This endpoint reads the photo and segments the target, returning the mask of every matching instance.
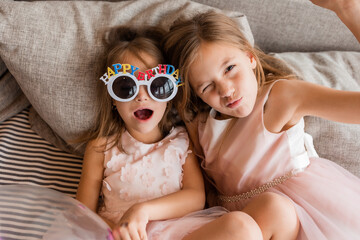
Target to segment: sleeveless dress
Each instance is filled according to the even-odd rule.
[[[218,191],[217,201],[229,210],[241,210],[255,195],[268,191],[278,193],[291,199],[294,204],[301,224],[298,239],[325,240],[347,240],[360,239],[360,179],[335,163],[318,157],[312,143],[312,137],[304,132],[304,120],[302,119],[295,125],[288,130],[278,133],[271,133],[265,128],[263,118],[264,107],[273,83],[265,86],[259,94],[252,113],[244,118],[219,120],[215,119],[216,112],[212,109],[206,121],[199,124],[199,139],[205,156],[201,165]]]
[[[99,208],[99,215],[114,223],[118,222],[126,211],[134,204],[169,194],[180,190],[182,179],[182,166],[185,162],[188,153],[189,141],[186,130],[182,127],[178,127],[172,129],[166,137],[157,143],[147,144],[140,142],[135,139],[127,132],[122,134],[121,143],[127,153],[120,152],[117,147],[113,147],[105,152],[104,165],[104,176],[102,188],[103,203]],[[212,208],[191,213],[181,218],[161,221],[150,221],[147,226],[148,239],[181,239],[187,234],[207,223],[226,213],[226,209],[219,207]]]

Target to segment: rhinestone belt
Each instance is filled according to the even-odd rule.
[[[228,202],[226,203],[232,202],[236,202],[242,200],[251,198],[259,194],[264,192],[270,188],[282,183],[296,174],[292,170],[284,175],[274,179],[273,180],[262,185],[247,192],[236,195],[229,196],[223,195],[219,195],[218,197],[221,202]]]

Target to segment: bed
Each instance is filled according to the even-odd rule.
[[[198,12],[214,9],[232,17],[244,32],[249,40],[264,50],[289,63],[290,67],[304,80],[340,89],[360,91],[360,45],[348,30],[332,12],[320,8],[305,0],[267,0],[237,1],[206,0],[188,1],[183,0],[97,1],[19,1],[5,0],[0,2],[0,183],[0,189],[11,185],[38,186],[54,190],[71,198],[75,197],[81,171],[83,149],[71,144],[71,140],[91,127],[94,121],[94,110],[95,89],[100,56],[104,48],[102,37],[107,28],[122,24],[140,25],[144,24],[159,25],[166,28],[178,17],[184,14],[190,17]],[[334,161],[356,175],[360,177],[360,126],[330,122],[319,118],[305,117],[306,131],[314,137],[315,148],[321,156]],[[41,222],[33,222],[34,215],[28,213],[34,209],[27,201],[16,203],[15,198],[22,199],[22,194],[9,194],[0,195],[0,239],[44,239],[52,220],[47,218]],[[360,114],[359,109],[354,109],[354,114]]]

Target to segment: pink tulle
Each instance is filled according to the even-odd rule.
[[[149,240],[165,240],[169,239],[174,240],[180,240],[188,234],[228,212],[225,208],[219,207],[215,207],[188,214],[181,218],[172,219],[164,221],[158,221],[150,222],[147,227],[148,236]]]

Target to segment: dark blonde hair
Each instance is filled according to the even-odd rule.
[[[286,79],[290,79],[295,77],[290,69],[280,60],[271,56],[266,54],[257,48],[252,46],[244,36],[235,22],[230,18],[222,14],[212,11],[199,14],[191,19],[180,18],[172,25],[169,31],[165,36],[163,40],[162,45],[166,57],[171,64],[180,69],[180,73],[184,83],[184,87],[181,92],[182,96],[181,101],[177,101],[177,108],[184,121],[190,121],[200,112],[208,111],[209,108],[192,90],[189,83],[189,69],[192,63],[195,59],[199,50],[201,43],[206,42],[221,42],[229,44],[243,51],[250,53],[255,59],[257,63],[256,67],[254,71],[258,84],[259,89],[266,83],[281,78]]]
[[[102,57],[103,61],[102,72],[97,75],[100,76],[106,71],[107,67],[115,63],[126,63],[128,55],[135,56],[138,60],[142,61],[147,68],[154,68],[142,58],[142,54],[147,54],[153,58],[158,63],[164,63],[163,54],[160,47],[160,42],[163,37],[165,32],[163,29],[156,27],[151,27],[135,28],[123,26],[118,27],[110,30],[106,36],[105,40],[106,48],[105,55]],[[98,80],[98,91],[97,95],[99,103],[97,109],[97,118],[94,127],[81,138],[82,142],[86,142],[93,139],[104,137],[110,140],[111,138],[111,142],[108,142],[110,148],[116,146],[122,151],[125,152],[120,141],[122,133],[125,131],[125,124],[117,111],[113,106],[111,97],[108,93],[106,85],[102,81]],[[159,123],[159,127],[164,137],[169,132],[175,121],[171,111],[172,105],[171,101],[167,103],[167,107],[163,117]]]

